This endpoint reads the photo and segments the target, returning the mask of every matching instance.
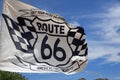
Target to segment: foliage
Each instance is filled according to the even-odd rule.
[[[85,78],[81,78],[78,80],[87,80]]]
[[[97,80],[110,80],[107,78],[97,78],[99,79],[94,79]]]
[[[110,80],[107,78],[97,78],[99,79],[94,79],[97,80]],[[80,80],[88,80],[84,78],[79,78],[81,79],[77,79]]]
[[[0,72],[0,80],[27,80],[25,77],[18,73],[13,72],[1,71]]]

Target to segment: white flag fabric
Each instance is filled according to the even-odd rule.
[[[87,61],[87,56],[88,52],[87,51],[88,49],[87,44],[85,39],[85,35],[84,31],[82,27],[73,27],[66,23],[64,19],[61,17],[57,15],[48,13],[48,12],[41,10],[38,9],[32,6],[22,2],[18,0],[5,0],[4,3],[3,7],[2,20],[0,31],[0,70],[6,71],[19,72],[27,72],[32,73],[30,72],[37,73],[60,73],[71,74],[75,73],[80,72],[85,68]]]

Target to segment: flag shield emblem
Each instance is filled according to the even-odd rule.
[[[10,1],[12,2],[7,1],[10,3],[9,5],[13,3],[23,4],[29,6],[29,8],[25,9],[18,8],[16,6],[17,11],[17,16],[12,14],[13,10],[10,7],[4,11],[8,10],[9,13],[5,12],[2,14],[4,21],[4,27],[2,27],[2,34],[1,40],[6,42],[10,39],[10,43],[7,43],[7,47],[5,43],[0,44],[1,48],[0,47],[1,51],[0,56],[8,60],[0,59],[0,66],[2,70],[5,70],[12,71],[16,72],[18,69],[18,72],[41,72],[39,73],[46,72],[61,72],[66,74],[75,73],[81,71],[85,66],[87,62],[87,49],[88,51],[87,44],[85,38],[85,34],[83,28],[81,27],[74,28],[67,24],[64,19],[59,16],[47,13],[43,11],[36,9],[37,8],[33,9],[35,7],[30,6],[19,1]],[[6,64],[4,65],[10,65],[11,67],[6,67],[8,66],[2,67],[1,66],[2,61],[8,61],[9,64],[4,63]],[[11,47],[8,51],[9,52],[5,52],[5,48],[8,48],[8,46],[12,46]],[[7,35],[6,38],[2,35]],[[6,55],[10,52],[9,56]],[[13,71],[12,67],[15,67]],[[14,8],[16,5],[13,5]]]

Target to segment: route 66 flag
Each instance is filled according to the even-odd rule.
[[[4,3],[3,7],[2,20],[0,31],[0,70],[16,72],[25,72],[46,73],[60,73],[71,74],[79,72],[83,70],[86,65],[87,61],[87,51],[88,49],[87,44],[85,39],[85,35],[84,31],[82,27],[73,27],[66,23],[64,19],[61,17],[57,15],[48,13],[48,12],[41,10],[38,9],[32,6],[25,3],[21,2],[18,0],[5,0]]]

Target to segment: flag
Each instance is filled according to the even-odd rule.
[[[86,36],[83,28],[81,27],[74,27],[70,25],[66,22],[64,18],[58,15],[49,13],[43,10],[41,10],[28,4],[22,2],[18,0],[4,0],[3,4],[2,21],[0,31],[0,70],[6,71],[17,72],[39,73],[60,73],[71,74],[75,73],[80,72],[84,69],[87,63],[87,59],[88,49],[86,40]]]

